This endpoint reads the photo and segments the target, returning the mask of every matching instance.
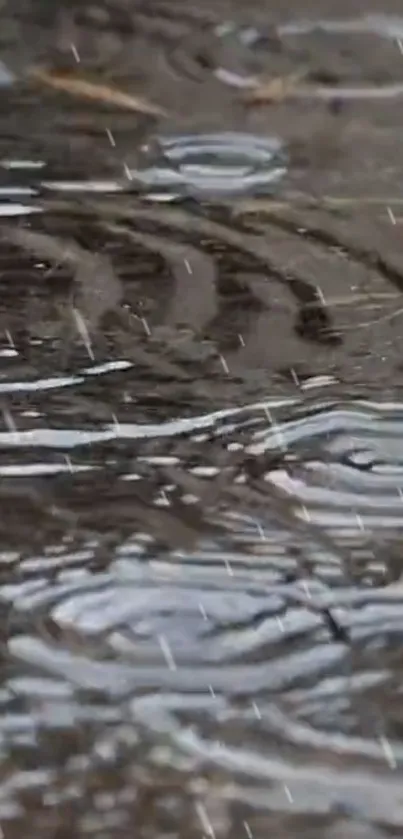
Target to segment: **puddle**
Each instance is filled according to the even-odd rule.
[[[98,2],[60,13],[53,8],[4,10],[0,129],[0,615],[3,659],[0,686],[0,819],[3,836],[124,838],[131,835],[212,839],[387,837],[402,830],[402,514],[403,484],[402,319],[403,263],[401,244],[402,116],[394,101],[403,88],[402,20],[368,0],[361,18],[341,4],[339,20],[322,5],[319,17],[294,2],[280,20],[271,4],[184,3]],[[303,66],[309,73],[304,87],[291,98],[245,106],[245,90],[259,80],[286,77]],[[25,83],[11,78],[23,44]],[[46,69],[40,87],[28,71],[30,65]]]

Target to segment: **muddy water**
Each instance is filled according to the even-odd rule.
[[[4,836],[63,837],[288,837],[400,837],[403,826],[402,654],[403,604],[401,540],[403,487],[402,316],[402,158],[403,21],[400,2],[291,2],[282,10],[273,2],[147,0],[33,4],[2,2],[0,42],[0,519],[1,545],[0,825]],[[31,70],[53,73],[143,98],[131,110],[79,91],[55,89]],[[257,83],[301,77],[291,95],[253,104],[247,100]]]

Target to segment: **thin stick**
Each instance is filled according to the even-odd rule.
[[[167,116],[167,112],[159,106],[143,98],[132,95],[113,87],[88,81],[78,77],[60,75],[52,71],[33,67],[28,72],[29,78],[60,91],[75,96],[93,100],[127,110],[157,116]]]

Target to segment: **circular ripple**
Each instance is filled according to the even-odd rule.
[[[20,562],[20,579],[1,586],[0,601],[13,615],[7,651],[13,666],[4,684],[6,704],[18,699],[18,711],[8,705],[8,742],[17,745],[21,737],[21,707],[25,716],[24,742],[34,744],[37,725],[46,731],[98,725],[87,732],[93,749],[107,749],[113,765],[121,748],[122,732],[130,719],[133,742],[125,758],[130,764],[139,742],[147,742],[142,765],[187,773],[188,780],[207,767],[222,774],[229,808],[235,800],[261,807],[264,788],[266,806],[279,812],[322,813],[353,808],[359,817],[401,827],[403,819],[400,803],[402,758],[400,698],[401,688],[399,646],[403,630],[401,585],[367,580],[367,572],[350,582],[340,564],[337,585],[331,576],[307,568],[295,546],[301,538],[297,517],[302,502],[293,483],[280,518],[271,487],[279,484],[279,470],[273,466],[251,480],[247,465],[252,456],[261,465],[281,432],[285,451],[283,474],[305,469],[305,488],[315,462],[340,464],[348,451],[351,490],[361,502],[380,492],[379,474],[365,471],[365,493],[360,479],[362,462],[399,464],[400,407],[357,404],[315,406],[304,412],[296,405],[265,407],[280,418],[275,430],[260,406],[153,426],[158,439],[170,439],[171,463],[188,434],[190,463],[183,461],[177,475],[187,471],[213,491],[217,476],[203,468],[203,432],[228,447],[247,430],[251,445],[238,448],[239,468],[219,493],[216,504],[228,533],[201,539],[192,551],[150,553],[138,534],[120,542],[104,571],[92,572],[87,565],[96,545],[88,543],[85,553],[48,552],[48,557]],[[340,532],[333,526],[334,556],[322,543],[315,498],[303,498],[304,507],[312,514],[303,538],[316,547],[319,568],[332,570]],[[343,502],[343,484],[336,467],[331,494],[323,496],[320,508],[331,516],[334,504]],[[242,488],[242,516],[231,508],[236,486]],[[18,806],[18,799],[8,781],[9,805]],[[366,544],[366,531],[356,526],[356,535]],[[151,439],[152,426],[142,428],[143,439]],[[149,467],[163,462],[150,453]],[[339,623],[345,633],[338,636],[332,623]],[[108,721],[108,746],[103,732]],[[51,580],[46,566],[55,568]],[[387,543],[382,554],[387,565]]]
[[[157,142],[159,156],[152,167],[131,171],[131,178],[147,190],[148,194],[168,192],[163,196],[165,201],[170,194],[171,199],[181,196],[190,196],[199,200],[226,199],[232,196],[250,195],[271,192],[286,173],[286,160],[283,144],[276,138],[265,138],[239,132],[224,132],[217,134],[206,134],[180,135],[169,137],[158,137]]]

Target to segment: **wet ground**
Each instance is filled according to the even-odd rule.
[[[272,2],[268,0],[104,0],[100,2],[2,1],[0,40],[0,650],[0,828],[4,837],[157,837],[367,839],[403,835],[403,589],[402,585],[403,419],[403,248],[403,18],[401,2]]]

